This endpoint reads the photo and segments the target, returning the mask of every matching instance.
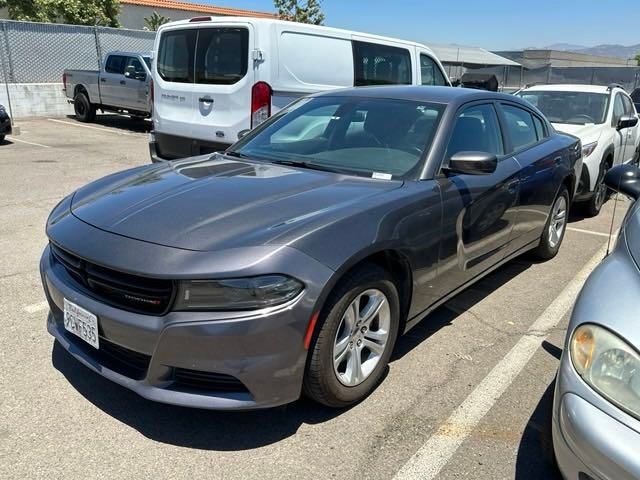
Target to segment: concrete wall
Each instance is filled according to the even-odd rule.
[[[120,23],[123,28],[142,30],[146,25],[144,21],[144,17],[149,17],[155,11],[160,15],[168,18],[172,21],[187,19],[199,16],[213,16],[209,13],[201,13],[193,11],[187,11],[163,8],[154,8],[136,5],[121,4],[121,13],[119,17]]]
[[[9,84],[9,93],[11,100],[11,105],[14,119],[18,119],[32,117],[61,117],[69,114],[73,114],[73,106],[67,103],[67,99],[62,90],[64,84],[60,83],[40,83],[38,84]],[[3,104],[9,111],[9,102],[7,99],[7,90],[5,84],[0,84],[0,104]]]

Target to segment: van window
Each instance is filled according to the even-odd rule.
[[[125,65],[126,61],[126,57],[118,55],[111,55],[107,60],[105,67],[105,71],[108,73],[117,74],[124,74]]]
[[[428,85],[445,86],[447,83],[440,69],[434,60],[426,54],[420,54],[421,82],[422,85]]]
[[[209,28],[200,30],[197,42],[195,82],[201,84],[235,84],[246,75],[248,67],[248,53],[249,31],[244,28]]]
[[[411,65],[411,57],[409,51],[403,48],[392,47],[385,45],[353,41],[353,50],[355,74],[355,86],[401,84],[412,84]]]
[[[194,79],[193,66],[194,68],[194,56],[197,32],[196,30],[177,30],[163,33],[160,43],[158,52],[157,71],[160,77],[164,80],[169,82],[186,83],[193,83]]]

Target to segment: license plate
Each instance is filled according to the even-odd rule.
[[[97,316],[64,298],[64,326],[66,330],[77,336],[95,348],[99,349],[98,325]]]

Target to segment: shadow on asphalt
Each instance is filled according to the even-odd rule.
[[[141,133],[149,133],[152,129],[152,123],[150,119],[134,119],[126,115],[108,114],[99,115],[98,113],[94,122],[86,124],[111,128],[128,132]],[[75,115],[68,115],[67,118],[74,121],[77,121]]]
[[[294,435],[302,424],[315,424],[324,422],[341,414],[344,410],[329,409],[304,399],[283,407],[252,412],[219,412],[178,407],[149,401],[126,389],[105,379],[78,362],[56,340],[52,353],[52,366],[62,373],[74,388],[88,400],[107,414],[137,430],[146,437],[156,441],[178,446],[203,450],[232,451],[252,449],[274,443]]]
[[[555,379],[547,388],[527,424],[518,448],[516,463],[515,480],[541,479],[550,480],[562,480],[561,474],[557,468],[553,451],[552,434],[552,410]]]
[[[10,141],[11,140],[5,138],[4,140],[0,141],[0,146],[6,146],[14,144],[14,142]]]

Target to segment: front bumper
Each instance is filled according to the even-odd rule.
[[[230,145],[225,143],[205,141],[156,132],[150,133],[149,146],[150,156],[153,163],[190,157],[223,151],[227,149]]]
[[[47,246],[41,259],[40,269],[46,296],[51,309],[46,327],[65,350],[90,369],[106,378],[131,390],[148,399],[169,404],[200,408],[224,410],[242,410],[271,407],[295,401],[300,395],[307,352],[304,348],[304,337],[312,309],[310,299],[315,294],[304,292],[286,305],[254,312],[171,312],[162,316],[138,314],[107,305],[74,287],[75,281],[60,264],[53,259]],[[64,329],[62,311],[65,297],[98,316],[101,349],[97,350]],[[196,388],[179,380],[178,373],[185,371],[206,382]],[[243,387],[229,390],[229,383]]]
[[[554,401],[553,422],[553,444],[558,465],[565,479],[570,480],[628,480],[640,478],[640,456],[637,449],[640,444],[640,422],[622,412],[588,387],[575,372],[567,355],[564,355],[558,375]]]

